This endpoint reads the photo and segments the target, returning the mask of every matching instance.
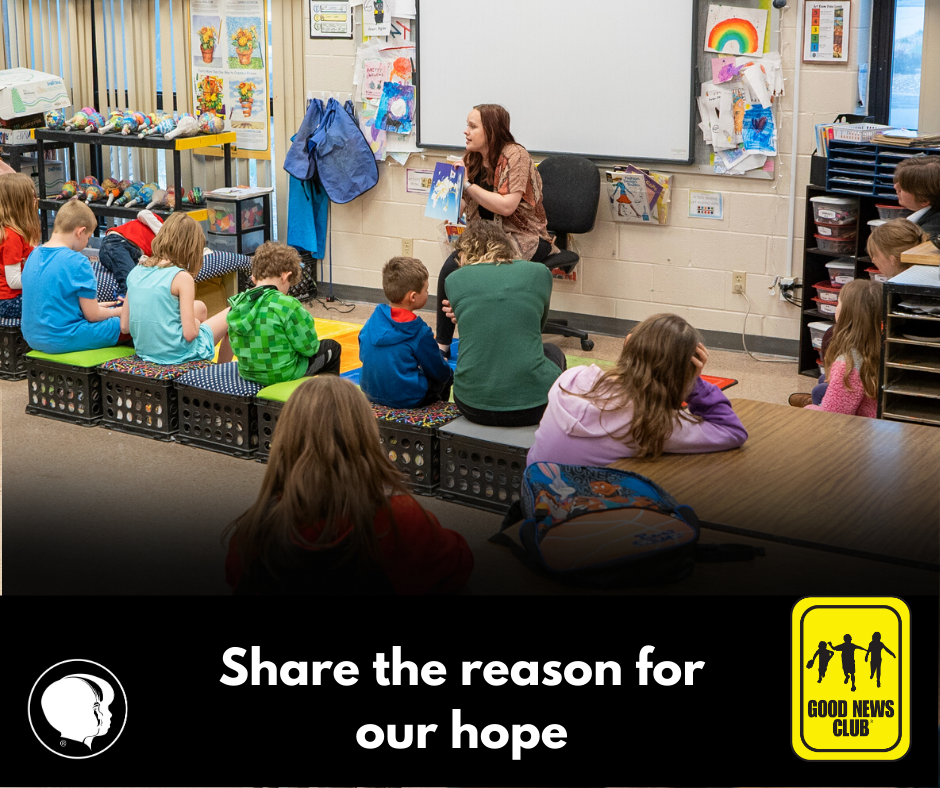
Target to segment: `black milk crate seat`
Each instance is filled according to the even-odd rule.
[[[103,363],[133,354],[133,347],[119,346],[93,350],[59,354],[47,354],[31,350],[25,357],[28,391],[27,414],[42,416],[85,426],[96,426],[104,415],[104,399],[98,366]]]
[[[293,391],[309,378],[304,377],[299,379],[284,382],[265,387],[259,390],[255,398],[255,402],[257,409],[258,443],[255,457],[257,461],[266,463],[268,459],[276,425],[284,405]]]
[[[254,397],[263,386],[239,377],[237,362],[216,364],[184,374],[175,381],[179,411],[179,431],[176,436],[177,442],[202,448],[245,459],[253,457],[259,443],[257,412]]]
[[[505,512],[521,495],[521,487],[527,452],[534,443],[536,426],[508,428],[478,425],[462,417],[439,428],[441,476],[438,498],[496,512]]]
[[[433,495],[438,487],[440,479],[440,453],[438,433],[439,428],[460,417],[459,409],[452,403],[439,402],[427,407],[411,409],[396,409],[374,404],[372,408],[378,422],[380,441],[387,456],[409,479],[412,489],[420,494]]]
[[[104,407],[101,425],[109,429],[164,440],[172,440],[179,427],[179,411],[174,381],[185,373],[210,365],[212,361],[197,361],[174,365],[161,365],[145,361],[136,355],[105,362],[99,369]]]
[[[23,337],[20,327],[20,320],[15,318],[0,318],[0,380],[19,380],[25,378],[27,374],[25,355],[30,349]]]

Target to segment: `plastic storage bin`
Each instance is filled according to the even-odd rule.
[[[817,303],[817,310],[824,315],[830,315],[834,318],[837,305],[837,302],[829,301],[825,301],[818,297],[814,297],[812,300]]]
[[[888,221],[884,219],[874,219],[867,222],[868,226],[873,230],[878,227],[886,223]]]
[[[855,279],[855,265],[852,259],[847,260],[839,259],[826,264],[827,269],[830,277],[830,282],[832,286],[840,286]]]
[[[823,338],[827,330],[835,324],[824,321],[817,321],[807,324],[810,331],[812,346],[817,349],[821,348]]]
[[[847,238],[856,235],[856,226],[853,224],[830,224],[819,222],[816,225],[818,235],[836,239]]]
[[[220,201],[207,198],[207,214],[209,226],[208,228],[209,232],[219,234],[229,234],[234,235],[237,231],[237,224],[236,215],[237,203],[230,201]]]
[[[866,269],[866,271],[869,275],[871,280],[884,283],[890,278],[880,273],[879,269],[876,267],[871,267]]]
[[[888,221],[901,218],[907,218],[912,212],[898,205],[882,204],[876,204],[879,214],[879,219]]]
[[[855,244],[855,235],[854,231],[852,235],[841,238],[833,238],[815,234],[818,249],[822,252],[836,254],[849,254],[854,250]]]
[[[817,291],[817,295],[821,300],[834,302],[838,302],[838,295],[842,285],[834,286],[828,281],[824,281],[816,284],[814,287]]]
[[[820,355],[817,360],[817,364],[820,376],[825,373],[825,364],[823,359]]]
[[[820,196],[811,198],[814,214],[814,221],[834,225],[853,224],[857,223],[859,211],[859,203],[857,199]]]
[[[216,252],[226,252],[234,254],[238,254],[238,235],[230,235],[208,234],[207,239],[209,248]],[[263,229],[241,234],[242,243],[241,254],[250,255],[264,242],[265,231]]]

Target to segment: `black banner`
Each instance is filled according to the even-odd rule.
[[[911,618],[911,742],[907,756],[892,762],[805,762],[791,750],[791,612],[798,598],[636,597],[370,599],[4,599],[5,668],[4,785],[24,786],[58,782],[71,786],[399,783],[418,786],[467,781],[473,785],[655,785],[928,786],[937,785],[938,598],[907,597]],[[81,731],[73,718],[54,718],[75,696],[89,704],[92,730]],[[872,694],[865,664],[859,668],[859,700]],[[395,685],[394,654],[416,667],[404,666]],[[73,726],[69,738],[48,722]],[[379,652],[389,666],[374,667]],[[454,737],[457,717],[464,730]]]

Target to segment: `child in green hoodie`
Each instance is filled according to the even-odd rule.
[[[334,339],[318,340],[313,318],[297,299],[287,294],[289,287],[300,277],[300,258],[297,251],[283,243],[266,242],[255,251],[252,264],[252,280],[256,286],[229,299],[230,311],[227,318],[231,344],[237,361],[240,376],[265,386],[318,374],[339,374],[341,347]]]

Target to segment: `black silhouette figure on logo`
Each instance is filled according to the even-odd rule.
[[[826,648],[826,641],[820,641],[817,649],[812,658],[806,665],[807,669],[812,669],[815,660],[819,658],[818,669],[819,677],[816,683],[820,683],[825,676],[827,668],[830,661],[835,653]]]
[[[845,634],[843,645],[835,646],[829,641],[829,646],[835,651],[841,652],[842,656],[842,666],[845,676],[844,683],[849,683],[850,677],[852,682],[851,691],[856,691],[855,678],[855,660],[854,651],[859,650],[866,651],[865,649],[852,643],[851,635]]]
[[[882,658],[881,651],[885,651],[896,659],[896,655],[885,645],[881,641],[881,636],[879,632],[874,632],[866,654],[865,661],[868,662],[869,655],[871,655],[871,678],[875,677],[877,672],[877,687],[882,686],[880,685]]]

